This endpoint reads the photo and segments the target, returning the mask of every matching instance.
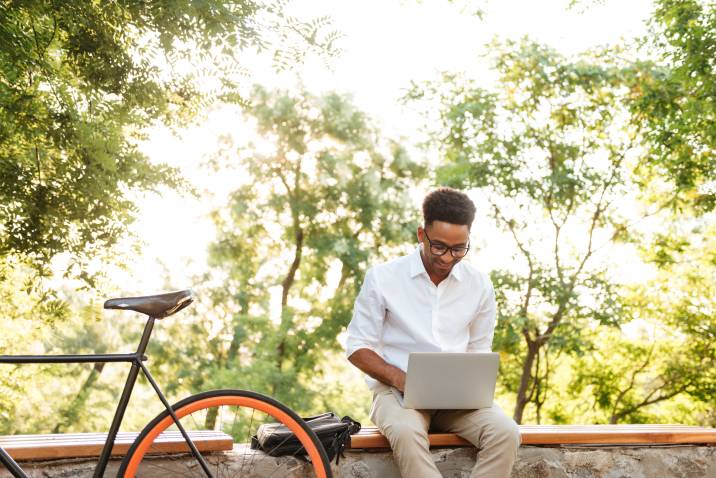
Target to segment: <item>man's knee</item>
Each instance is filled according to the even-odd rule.
[[[499,444],[500,446],[507,447],[516,451],[519,447],[521,442],[521,434],[518,426],[515,421],[508,417],[503,415],[491,421],[487,427],[487,432],[485,435],[486,442],[494,444]]]
[[[414,421],[400,421],[386,426],[383,432],[391,443],[392,447],[405,445],[414,446],[412,445],[424,446],[428,446],[428,432],[422,425]]]

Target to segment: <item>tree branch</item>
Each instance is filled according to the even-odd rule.
[[[630,382],[628,386],[623,390],[620,391],[617,397],[614,402],[612,409],[612,415],[611,413],[610,423],[616,423],[617,415],[616,411],[620,403],[626,394],[634,388],[636,381],[637,376],[647,367],[650,362],[654,348],[655,348],[655,343],[652,343],[651,348],[647,356],[642,365],[632,372]]]
[[[514,226],[514,221],[508,220],[506,218],[502,213],[501,209],[491,199],[487,199],[493,208],[498,218],[507,225],[518,247],[525,257],[530,265],[532,265],[532,260],[531,256],[524,245],[517,235],[516,230]]]
[[[678,387],[670,392],[663,395],[659,395],[655,398],[649,398],[659,389],[656,389],[649,394],[642,402],[624,409],[616,415],[616,424],[618,420],[639,409],[659,402],[667,400],[685,391],[691,383],[689,381],[680,387]]]
[[[534,266],[532,258],[526,247],[519,238],[513,222],[506,219],[498,205],[490,199],[487,199],[495,212],[497,218],[507,225],[518,247],[527,260],[529,271],[527,285],[527,289],[525,293],[525,298],[521,310],[522,315],[525,320],[525,323],[522,329],[522,333],[528,344],[533,341],[530,335],[527,325],[528,310],[533,289],[533,284]]]

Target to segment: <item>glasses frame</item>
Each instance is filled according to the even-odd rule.
[[[449,250],[452,258],[457,259],[461,259],[465,257],[470,250],[470,246],[469,241],[467,247],[450,247],[446,245],[442,244],[433,245],[433,243],[429,237],[427,233],[426,228],[423,228],[424,235],[427,240],[429,244],[430,253],[434,255],[439,257],[445,255]],[[443,247],[446,249],[441,253],[437,253],[433,251],[434,246],[439,248]],[[456,251],[461,251],[463,250],[465,251],[463,255],[459,256],[455,255]]]

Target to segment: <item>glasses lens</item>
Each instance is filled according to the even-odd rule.
[[[467,253],[468,252],[468,248],[454,248],[452,249],[451,250],[451,254],[456,258],[460,258],[464,257]]]
[[[446,246],[438,245],[431,245],[430,249],[432,254],[440,256],[446,253],[448,248]]]

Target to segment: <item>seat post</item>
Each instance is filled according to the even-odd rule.
[[[148,345],[149,340],[154,326],[155,318],[149,317],[144,329],[140,343],[137,350],[137,353],[141,358],[144,354]]]

